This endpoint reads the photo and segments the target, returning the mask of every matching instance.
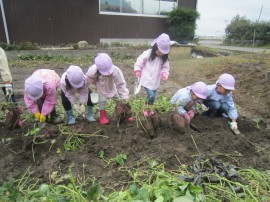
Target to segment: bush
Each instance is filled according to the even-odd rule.
[[[39,49],[39,45],[36,43],[26,42],[22,42],[18,44],[14,43],[9,44],[1,42],[0,44],[0,48],[1,47],[5,50],[37,50]]]
[[[177,41],[177,42],[193,40],[195,32],[196,26],[196,21],[198,17],[199,19],[199,14],[196,10],[185,8],[177,8],[168,13],[168,17],[167,22],[169,26],[169,31],[172,39]]]

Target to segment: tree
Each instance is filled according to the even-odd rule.
[[[249,44],[253,43],[254,33],[256,36],[255,40],[257,45],[262,45],[269,44],[270,42],[270,23],[269,21],[253,22],[246,18],[247,17],[242,17],[238,15],[236,15],[227,26],[225,30],[226,35],[225,42],[225,43],[230,44],[240,43],[244,45],[245,44]]]
[[[195,10],[186,8],[175,8],[175,9],[168,13],[168,17],[167,21],[170,34],[171,38],[179,42],[185,40],[193,40],[195,32],[196,26],[196,20],[200,17],[199,13]]]

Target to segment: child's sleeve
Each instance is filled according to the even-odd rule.
[[[185,106],[187,102],[185,98],[185,97],[182,96],[181,91],[182,90],[178,90],[172,98],[170,102],[172,102],[170,103],[176,106],[179,113],[179,114],[183,114],[188,112],[184,109],[184,105]]]
[[[35,113],[39,112],[39,111],[37,103],[30,98],[24,90],[24,99],[26,106],[31,112],[31,113],[35,114]]]
[[[167,61],[162,65],[161,70],[161,75],[164,73],[168,75],[169,77],[169,72],[170,68],[169,61]]]
[[[86,79],[89,84],[95,84],[96,82],[96,74],[97,70],[96,66],[92,65],[94,66],[89,67],[89,68],[86,74]]]
[[[120,70],[114,78],[114,82],[115,84],[120,97],[120,98],[124,99],[128,99],[129,97],[129,91],[126,86],[126,82],[123,75],[121,71]]]
[[[238,113],[234,102],[232,96],[232,94],[228,96],[226,100],[226,102],[228,105],[229,106],[228,115],[230,119],[237,119],[238,117]]]
[[[146,51],[144,52],[138,57],[136,62],[134,66],[134,71],[142,71],[149,57],[149,51]]]
[[[41,114],[44,114],[42,115],[46,116],[50,113],[51,113],[56,104],[57,98],[56,91],[56,87],[48,84],[46,82],[45,84],[46,92],[46,96],[44,101]]]

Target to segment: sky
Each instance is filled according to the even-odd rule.
[[[211,35],[221,36],[225,35],[225,29],[226,27],[236,15],[240,15],[241,17],[245,17],[252,21],[262,20],[266,21],[270,21],[270,0],[197,0],[197,10],[200,15],[200,19],[196,21],[197,27],[195,34],[200,36]]]

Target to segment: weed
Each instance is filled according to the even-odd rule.
[[[255,123],[257,128],[260,128],[260,124],[264,122],[263,121],[261,118],[257,117],[257,118],[252,119]]]

